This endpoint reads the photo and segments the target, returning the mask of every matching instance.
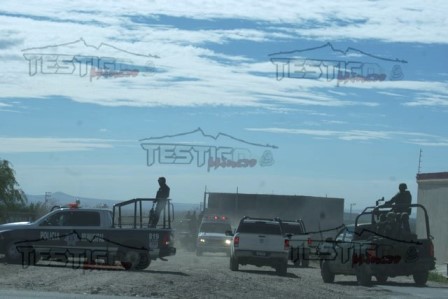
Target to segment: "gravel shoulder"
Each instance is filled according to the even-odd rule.
[[[288,268],[288,274],[283,277],[278,276],[273,269],[268,267],[240,266],[240,271],[232,272],[229,268],[229,258],[220,254],[207,254],[197,258],[194,253],[179,250],[177,255],[170,258],[167,262],[159,260],[154,261],[146,270],[140,271],[82,269],[77,265],[70,264],[66,266],[54,263],[50,267],[48,262],[39,262],[38,266],[24,267],[20,265],[10,265],[1,260],[0,267],[0,289],[8,289],[50,291],[79,294],[99,294],[113,296],[125,296],[159,298],[288,298],[300,296],[306,298],[345,298],[349,297],[366,298],[378,298],[397,297],[388,290],[377,286],[369,287],[362,287],[358,286],[353,276],[337,276],[335,284],[324,284],[320,276],[320,271],[317,264],[312,263],[310,268]],[[392,278],[390,284],[396,286],[414,286],[411,278],[404,277]]]

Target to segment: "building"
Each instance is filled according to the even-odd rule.
[[[448,187],[448,172],[439,172],[437,173],[423,173],[417,174],[418,193],[417,198],[417,203],[422,204],[427,209],[429,220],[430,234],[435,238],[433,239],[436,262],[440,264],[448,262]],[[420,237],[425,235],[424,229],[425,227],[423,213],[420,208],[417,212],[417,233]]]
[[[305,222],[306,227],[309,232],[315,232],[326,231],[321,236],[333,236],[337,232],[337,228],[343,224],[344,210],[344,198],[339,198],[287,195],[261,194],[221,193],[207,192],[208,198],[204,195],[204,203],[207,213],[213,213],[226,215],[232,219],[233,226],[237,225],[238,221],[244,216],[267,218],[279,217],[286,220],[294,220],[301,219]]]

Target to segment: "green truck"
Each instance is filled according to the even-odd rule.
[[[417,204],[411,204],[404,207],[413,211],[419,210],[424,214],[425,235],[418,236],[413,232],[404,228],[403,221],[409,221],[403,213],[396,213],[398,208],[403,211],[403,207],[383,205],[365,208],[363,212],[357,216],[355,224],[343,227],[337,234],[335,238],[328,238],[318,247],[318,255],[320,262],[322,279],[326,283],[333,283],[336,275],[352,275],[356,276],[358,283],[365,286],[372,284],[372,277],[375,277],[378,283],[385,283],[389,277],[404,276],[412,276],[416,285],[421,286],[425,285],[428,279],[429,271],[435,269],[434,248],[430,231],[427,212],[424,206]]]

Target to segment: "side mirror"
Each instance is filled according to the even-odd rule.
[[[232,231],[231,230],[227,230],[226,232],[225,230],[225,235],[228,236],[233,236],[234,235]]]

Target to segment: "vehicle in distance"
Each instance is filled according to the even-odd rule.
[[[290,250],[289,253],[289,260],[293,262],[295,266],[299,266],[308,267],[310,258],[310,248],[309,246],[312,242],[309,234],[307,234],[305,225],[303,221],[300,219],[294,221],[286,220],[282,220],[282,226],[284,235],[289,239]]]
[[[429,228],[428,215],[424,206],[417,204],[405,205],[413,210],[420,209],[424,216],[425,234],[421,236],[407,230],[402,224],[403,214],[394,212],[397,206],[387,207],[383,206],[369,207],[356,217],[355,225],[341,229],[334,239],[329,238],[319,247],[319,256],[321,263],[321,275],[324,282],[329,283],[334,282],[336,274],[351,275],[356,275],[357,280],[360,285],[370,285],[373,277],[380,283],[386,282],[389,277],[404,276],[412,276],[416,285],[421,286],[425,285],[428,279],[429,271],[435,268],[434,248]],[[367,222],[360,222],[361,217]]]
[[[82,259],[93,263],[100,260],[109,265],[115,265],[118,261],[125,269],[140,270],[147,268],[154,259],[175,255],[176,251],[173,242],[173,232],[171,228],[171,220],[172,204],[169,203],[163,214],[159,225],[155,228],[149,228],[143,221],[142,203],[148,201],[153,203],[154,199],[133,199],[116,204],[112,210],[78,208],[74,205],[70,208],[57,208],[34,222],[11,223],[0,225],[0,253],[5,254],[6,259],[9,263],[36,264],[40,259],[66,261],[76,259]],[[132,218],[130,222],[126,225],[124,217]]]
[[[286,275],[287,271],[288,257],[290,247],[288,238],[284,236],[281,219],[273,219],[259,218],[243,217],[240,221],[233,238],[231,245],[230,268],[233,271],[237,271],[240,265],[254,265],[258,267],[265,266],[273,267],[279,275]],[[231,231],[227,233],[231,236]]]
[[[230,246],[232,238],[225,233],[232,230],[229,220],[226,216],[220,216],[214,215],[212,216],[204,216],[200,225],[198,234],[197,239],[196,252],[197,256],[201,256],[205,252],[221,252],[225,253],[230,257]]]

